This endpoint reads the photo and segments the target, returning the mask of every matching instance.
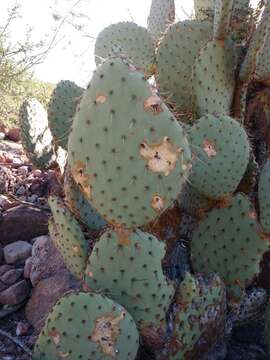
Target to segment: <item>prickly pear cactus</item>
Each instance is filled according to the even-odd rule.
[[[59,82],[54,90],[49,104],[48,113],[48,119],[50,128],[56,144],[59,145],[65,149],[67,149],[68,136],[72,125],[73,117],[75,113],[81,97],[83,93],[84,89],[78,86],[72,81],[65,80]]]
[[[61,200],[52,196],[49,199],[49,204],[52,211],[54,221],[50,223],[49,230],[54,243],[60,252],[68,268],[74,276],[82,280],[84,276],[88,255],[87,248],[87,244],[82,231],[77,221]]]
[[[73,127],[69,140],[68,162],[75,182],[80,185],[87,199],[107,221],[115,225],[122,225],[128,228],[137,227],[157,218],[159,214],[171,205],[181,190],[181,186],[187,177],[190,167],[191,155],[188,143],[182,128],[152,87],[147,83],[142,73],[138,72],[132,65],[119,58],[112,58],[103,63],[97,70],[88,89],[85,93],[81,102],[80,108],[75,117]],[[90,135],[93,141],[87,140]]]
[[[215,39],[207,43],[205,47],[201,49],[193,67],[192,84],[192,95],[198,118],[207,114],[223,114],[230,115],[233,101],[234,90],[236,85],[235,78],[235,73],[237,61],[237,54],[233,44],[230,40],[223,41],[215,40]]]
[[[213,19],[214,15],[215,0],[194,0],[195,16],[197,20]]]
[[[147,25],[148,24],[147,28],[149,32],[156,41],[163,35],[169,25],[174,22],[175,18],[175,5],[174,0],[152,0],[150,11],[147,21]]]
[[[270,184],[270,160],[268,160],[263,168],[263,169],[260,176],[258,192],[259,199],[260,213],[260,222],[264,230],[269,234],[270,234]]]
[[[176,112],[180,114],[183,121],[193,120],[192,85],[191,81],[192,71],[192,67],[199,54],[200,50],[207,42],[211,37],[211,30],[212,26],[211,22],[206,21],[204,22],[192,20],[184,20],[186,21],[176,23],[170,26],[164,36],[157,51],[157,73],[156,77],[160,92],[166,100],[174,106]]]
[[[200,119],[191,129],[188,137],[190,145],[194,155],[194,159],[189,180],[192,186],[196,188],[198,192],[209,198],[216,199],[224,197],[234,192],[242,179],[246,171],[250,156],[250,147],[248,137],[243,127],[235,120],[228,116],[218,116],[208,115]]]
[[[50,167],[55,160],[52,141],[52,136],[48,124],[47,112],[39,101],[35,99],[29,99],[24,101],[20,109],[19,113],[19,117],[22,141],[24,149],[30,159],[37,168],[45,169]]]
[[[188,272],[180,285],[176,300],[176,314],[174,322],[174,330],[172,340],[170,346],[169,355],[165,356],[160,356],[159,359],[179,360],[190,359],[198,359],[212,346],[217,342],[224,333],[226,320],[226,297],[225,286],[217,275],[211,275],[205,280],[200,276],[193,276]]]
[[[119,23],[110,25],[101,32],[96,39],[95,48],[95,60],[97,65],[102,63],[105,60],[113,56],[124,56],[135,64],[134,65],[149,74],[153,71],[153,67],[155,60],[154,41],[150,34],[146,29],[131,22],[121,22]]]
[[[64,188],[65,198],[65,203],[69,208],[75,215],[78,220],[89,228],[95,230],[100,230],[108,224],[106,222],[100,215],[91,205],[87,200],[77,184],[76,184],[71,175],[68,165],[65,170]]]
[[[91,289],[104,292],[108,296],[124,306],[130,313],[138,325],[142,334],[147,333],[148,328],[153,326],[155,327],[164,326],[166,314],[175,291],[173,285],[168,281],[163,273],[162,266],[162,261],[165,255],[165,245],[153,236],[140,230],[132,231],[119,229],[115,231],[110,231],[102,235],[100,239],[95,245],[92,253],[89,258],[86,271],[85,281]]]
[[[139,344],[139,338],[135,323],[127,311],[121,306],[109,299],[99,294],[82,293],[70,293],[65,295],[56,303],[49,315],[36,343],[33,356],[33,360],[55,360],[68,358],[70,360],[75,360],[79,359],[86,360],[98,360],[102,359],[107,360],[113,359],[120,360],[135,360]]]
[[[243,297],[245,287],[249,286],[255,276],[260,270],[260,263],[262,256],[269,248],[270,242],[261,231],[256,219],[256,214],[247,198],[241,194],[238,194],[233,198],[230,207],[212,210],[207,215],[199,224],[193,235],[191,246],[192,262],[194,270],[201,273],[217,272],[226,285],[229,297],[233,300],[237,301]]]

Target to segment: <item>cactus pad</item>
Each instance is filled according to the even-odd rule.
[[[225,286],[217,275],[211,275],[205,280],[200,276],[195,277],[187,273],[183,281],[181,282],[176,301],[177,307],[174,328],[173,338],[171,344],[171,353],[170,360],[198,359],[216,343],[224,333],[226,316],[226,299]]]
[[[120,230],[105,233],[95,245],[87,266],[85,280],[91,289],[103,292],[111,298],[120,303],[128,310],[142,331],[149,326],[159,326],[163,324],[165,320],[165,315],[167,311],[174,293],[174,289],[173,285],[169,283],[163,273],[162,266],[162,261],[165,255],[165,245],[149,234],[138,230],[135,231],[118,229]]]
[[[35,99],[30,99],[24,101],[20,109],[19,114],[20,127],[23,146],[28,156],[33,163],[37,168],[45,169],[50,167],[55,160],[52,142],[52,135],[48,127],[48,123],[47,112],[39,101]]]
[[[97,70],[93,77],[90,87],[86,90],[75,118],[72,131],[70,135],[68,160],[74,180],[79,184],[87,199],[107,221],[115,225],[122,225],[129,228],[140,226],[154,219],[175,200],[190,169],[191,156],[187,140],[181,127],[165,105],[146,81],[142,73],[135,70],[133,66],[119,58],[112,58],[103,63]],[[92,141],[87,137],[91,134]]]
[[[245,287],[251,284],[252,280],[260,272],[260,263],[263,253],[267,251],[270,243],[261,232],[256,219],[256,215],[249,201],[242,194],[238,194],[232,200],[231,205],[227,208],[216,209],[211,211],[204,220],[199,223],[198,228],[194,231],[191,247],[193,268],[197,272],[205,273],[214,272],[218,272],[221,278],[225,283],[227,287],[229,297],[234,300],[238,300],[242,298]]]
[[[87,248],[87,244],[83,234],[77,221],[76,220],[60,199],[51,196],[49,199],[49,204],[53,213],[54,225],[52,222],[49,228],[53,241],[63,258],[67,267],[73,275],[80,279],[83,278],[88,255]]]
[[[269,234],[270,234],[270,160],[268,160],[265,165],[260,176],[258,191],[259,200],[260,212],[260,222],[264,230]]]
[[[201,51],[193,67],[193,81],[192,79],[194,102],[198,116],[202,116],[206,114],[216,114],[220,113],[225,114],[230,114],[235,85],[236,52],[231,42],[229,41],[224,41],[214,40],[209,42]]]
[[[212,19],[214,16],[214,14],[215,0],[194,0],[195,16],[197,20],[201,20]]]
[[[155,62],[154,41],[151,36],[145,28],[141,27],[134,23],[130,22],[122,22],[110,25],[103,30],[98,36],[95,45],[95,60],[97,65],[102,63],[102,61],[114,56],[123,56],[130,60],[136,67],[147,73],[151,72]]]
[[[147,22],[148,26],[147,27],[149,32],[156,41],[163,35],[169,24],[174,22],[175,16],[175,5],[174,0],[152,0],[149,16]]]
[[[214,27],[214,38],[222,40],[225,39],[228,33],[230,24],[231,16],[232,18],[234,0],[215,0],[215,6]]]
[[[192,185],[201,193],[210,198],[215,199],[221,198],[235,191],[246,171],[250,155],[250,148],[247,134],[242,126],[236,121],[228,116],[217,116],[207,115],[199,120],[197,124],[192,127],[189,133],[189,139],[190,145],[195,157],[189,179]]]
[[[107,360],[135,360],[139,344],[139,338],[135,323],[129,314],[124,308],[105,297],[97,294],[89,293],[69,293],[60,299],[53,308],[49,315],[36,343],[33,356],[33,360],[53,360],[64,359],[75,360],[79,359],[86,360],[98,360],[102,359]]]
[[[75,214],[76,218],[91,229],[96,230],[101,230],[107,223],[100,215],[91,205],[86,199],[84,195],[81,191],[79,187],[74,181],[70,172],[68,166],[65,171],[64,191],[65,193],[65,202],[71,211]]]
[[[163,38],[157,53],[157,80],[161,94],[168,99],[168,102],[172,102],[175,107],[177,112],[187,114],[192,113],[192,99],[191,79],[192,67],[199,53],[200,48],[203,47],[210,38],[211,34],[212,25],[209,21],[202,22],[191,20],[188,20],[176,23],[170,26]],[[183,120],[185,120],[185,116],[183,116]]]
[[[50,128],[55,141],[59,145],[65,149],[67,149],[68,136],[69,134],[76,108],[82,95],[84,90],[73,82],[66,80],[58,83],[52,94],[48,110],[48,119]]]

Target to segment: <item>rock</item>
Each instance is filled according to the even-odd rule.
[[[25,278],[29,279],[30,277],[32,267],[33,263],[32,261],[32,257],[31,257],[27,259],[25,263],[24,270],[24,275],[23,273],[24,278]]]
[[[0,195],[0,207],[4,210],[6,210],[12,207],[13,205],[13,203],[9,200],[7,196],[3,195]]]
[[[35,169],[33,172],[34,177],[40,177],[42,175],[42,171],[39,169]]]
[[[28,173],[28,166],[24,166],[26,165],[19,167],[18,170],[18,174],[21,175],[26,176]]]
[[[0,281],[0,292],[7,289],[9,286],[10,285],[4,284],[4,283]]]
[[[20,129],[18,128],[13,128],[9,130],[6,135],[6,138],[11,141],[15,142],[19,142],[20,140]]]
[[[15,283],[21,276],[23,272],[23,269],[12,269],[8,271],[0,277],[0,281],[5,284],[7,285],[11,285]]]
[[[26,317],[29,322],[35,329],[39,331],[42,327],[43,323],[54,304],[59,300],[64,293],[71,290],[78,290],[80,287],[80,282],[75,279],[71,274],[66,271],[57,274],[49,278],[40,281],[34,289],[31,297],[26,306]]]
[[[25,322],[19,321],[21,322],[18,322],[16,329],[16,335],[19,336],[25,336],[27,333],[30,327],[30,324]]]
[[[32,245],[24,241],[17,241],[13,243],[5,246],[3,250],[4,252],[4,257],[7,264],[12,264],[24,262],[27,258],[31,256]]]
[[[48,234],[48,222],[49,214],[46,212],[31,206],[20,205],[10,209],[3,213],[3,215],[0,221],[0,242],[4,245],[11,243],[18,240],[18,239],[26,241],[30,240],[35,237]]]
[[[30,288],[26,280],[23,280],[13,285],[0,293],[0,304],[5,305],[16,305],[24,301],[30,294]]]
[[[0,268],[0,276],[1,276],[7,272],[8,271],[15,268],[13,267],[15,266],[5,264],[3,265],[1,265]]]
[[[48,236],[41,236],[33,240],[34,242],[32,249],[31,266],[30,275],[30,279],[33,286],[36,286],[40,280],[47,278],[52,276],[60,271],[66,269],[62,258],[60,254],[54,245],[50,237]]]
[[[30,195],[32,196],[28,196],[27,201],[32,203],[36,203],[38,199],[38,196],[35,194]]]
[[[0,132],[0,141],[5,139],[5,133],[4,132]]]
[[[26,189],[25,186],[21,185],[21,187],[20,185],[17,191],[16,190],[16,195],[24,195],[26,193]]]
[[[0,244],[0,264],[4,263],[3,262],[4,256],[3,249],[3,248]]]

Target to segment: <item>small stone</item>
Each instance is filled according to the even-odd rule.
[[[0,281],[7,285],[11,285],[15,283],[21,276],[23,272],[23,269],[12,269],[8,271],[0,277]]]
[[[26,176],[28,173],[28,166],[24,166],[26,165],[19,167],[18,170],[18,174],[21,175]]]
[[[34,169],[33,175],[36,177],[40,177],[42,175],[42,171],[38,169],[36,169],[35,171]]]
[[[27,198],[27,201],[32,203],[36,203],[38,198],[39,197],[35,194],[33,194]]]
[[[30,294],[30,290],[29,286],[26,281],[27,280],[23,280],[13,285],[0,293],[0,304],[5,305],[16,305],[24,301]]]
[[[5,265],[1,265],[0,268],[0,276],[1,276],[7,272],[8,271],[12,269],[13,269],[15,268],[11,265],[3,264]]]
[[[4,250],[4,257],[7,264],[16,264],[14,263],[24,262],[27,258],[31,256],[32,245],[27,242],[23,241],[17,241],[15,242],[5,246],[3,250]]]
[[[30,327],[30,324],[25,322],[20,322],[22,321],[18,322],[16,329],[16,335],[19,336],[25,336],[27,333]]]
[[[10,206],[11,208],[13,203],[9,200],[7,196],[3,195],[0,195],[0,207],[4,210],[6,210],[10,208]]]
[[[24,278],[28,278],[26,279],[30,278],[30,276],[33,264],[33,260],[32,257],[31,257],[27,259],[25,263],[24,270],[24,275],[23,273]]]
[[[7,139],[8,139],[14,142],[19,142],[20,140],[20,128],[13,128],[9,130],[6,135]]]
[[[20,186],[16,192],[17,195],[24,195],[26,193],[26,189],[25,186]]]
[[[0,133],[0,141],[5,139],[5,133],[1,132]]]

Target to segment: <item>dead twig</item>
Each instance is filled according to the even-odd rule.
[[[12,341],[14,343],[22,349],[28,354],[31,356],[32,356],[32,351],[25,345],[19,340],[18,339],[7,332],[3,330],[0,329],[0,335],[5,337]]]
[[[40,205],[25,201],[21,200],[14,195],[9,193],[7,195],[12,198],[19,203],[26,206],[37,208],[44,211],[49,212],[50,212],[50,211],[49,207]]]

